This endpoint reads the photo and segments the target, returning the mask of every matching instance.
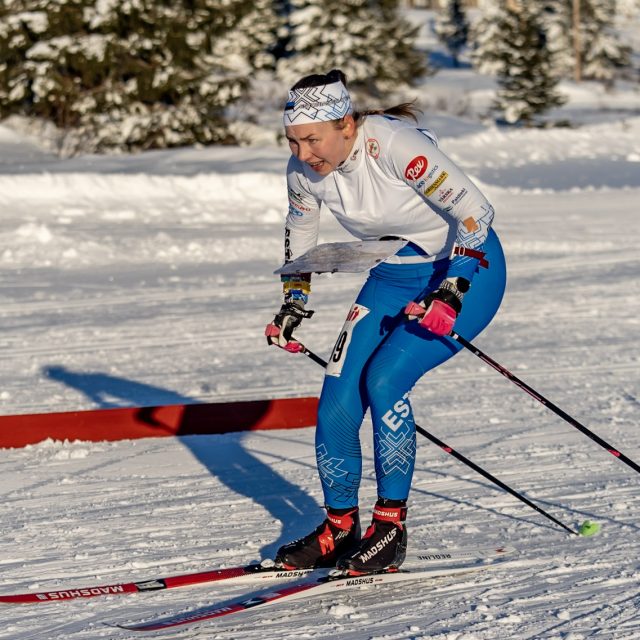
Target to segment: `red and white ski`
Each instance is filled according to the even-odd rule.
[[[477,554],[477,558],[471,560],[445,559],[440,558],[431,564],[430,558],[444,554],[425,553],[427,560],[415,568],[357,576],[349,576],[335,570],[327,576],[311,576],[296,582],[287,584],[274,590],[247,595],[238,600],[216,603],[194,610],[138,623],[112,625],[126,630],[139,632],[156,631],[178,627],[183,627],[244,612],[256,608],[320,595],[355,588],[416,580],[432,579],[476,572],[496,565],[490,561],[514,552],[513,548],[503,547]]]
[[[267,581],[288,581],[306,576],[316,570],[310,569],[287,571],[275,567],[273,561],[267,560],[262,563],[236,567],[225,568],[195,573],[172,575],[149,580],[124,582],[104,585],[60,589],[36,592],[21,593],[10,595],[0,595],[0,604],[30,604],[58,602],[112,595],[123,595],[162,590],[221,581],[232,581],[236,583],[263,583]],[[485,553],[490,553],[490,550],[473,548],[469,549],[413,552],[408,557],[408,561],[415,560],[423,562],[436,562],[440,560],[464,560]],[[327,569],[317,575],[326,575]]]
[[[137,582],[126,582],[104,585],[8,595],[0,595],[0,603],[11,604],[31,604],[47,602],[56,602],[97,597],[109,595],[121,595],[162,590],[221,581],[248,582],[262,582],[266,580],[292,579],[305,576],[313,570],[303,570],[287,571],[275,568],[272,564],[265,563],[237,567],[233,567],[188,574],[175,575]]]

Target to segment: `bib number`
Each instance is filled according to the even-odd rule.
[[[326,370],[326,375],[339,377],[341,373],[356,324],[366,316],[370,311],[369,309],[356,303],[350,310],[344,325],[339,335],[332,352]]]

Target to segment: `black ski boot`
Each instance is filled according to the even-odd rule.
[[[350,575],[358,575],[377,572],[397,570],[405,559],[407,544],[407,532],[405,524],[407,510],[405,501],[383,499],[379,498],[374,508],[372,522],[357,549],[341,557],[337,563],[337,568],[347,571]]]
[[[347,509],[332,509],[327,507],[327,518],[313,532],[302,538],[285,545],[278,550],[275,561],[277,566],[290,570],[306,568],[334,567],[337,559],[355,548],[359,544],[361,534],[358,511],[358,507]]]

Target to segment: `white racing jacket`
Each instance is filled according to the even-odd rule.
[[[451,257],[455,246],[481,250],[493,219],[494,210],[482,193],[460,169],[438,148],[435,136],[428,130],[416,128],[409,122],[386,116],[369,115],[359,127],[356,140],[350,156],[340,167],[326,176],[320,176],[293,155],[289,162],[287,172],[289,207],[285,228],[285,261],[293,260],[317,245],[321,203],[325,204],[345,229],[360,240],[375,240],[385,236],[396,236],[413,242],[426,253],[425,261]],[[478,260],[457,256],[453,262],[448,275],[461,275],[471,279]]]

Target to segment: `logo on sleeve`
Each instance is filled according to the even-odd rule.
[[[436,179],[424,192],[426,196],[432,195],[442,184],[447,178],[449,174],[445,171],[442,171]]]
[[[428,165],[428,159],[424,156],[417,156],[410,161],[405,170],[405,179],[416,182],[420,177],[424,175]]]
[[[288,189],[289,207],[289,214],[296,216],[303,216],[306,212],[310,212],[311,210],[306,204],[303,197],[302,193],[298,192],[291,188]]]
[[[289,202],[294,206],[302,210],[310,211],[309,207],[305,207],[305,203],[303,195],[301,192],[297,192],[293,189],[289,187],[288,194]]]
[[[451,201],[452,204],[455,205],[466,196],[468,192],[466,188],[462,188]]]

